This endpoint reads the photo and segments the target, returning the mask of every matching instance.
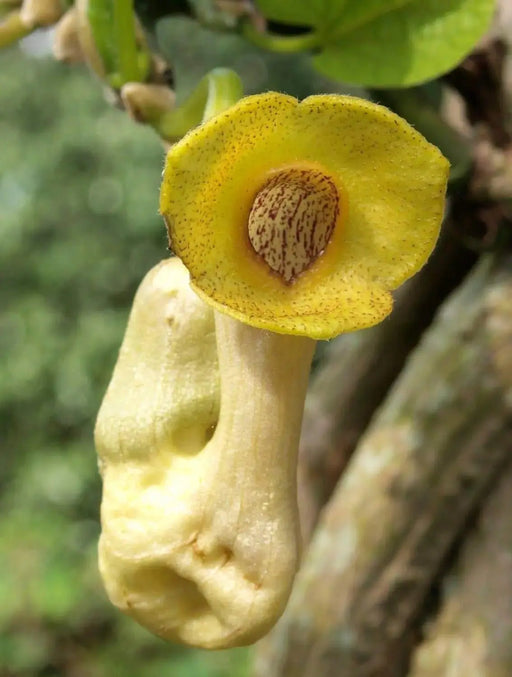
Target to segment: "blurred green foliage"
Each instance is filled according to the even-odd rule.
[[[92,437],[95,416],[113,367],[135,288],[148,269],[167,254],[164,228],[157,211],[163,151],[152,131],[136,125],[124,114],[105,103],[98,83],[81,67],[68,68],[49,59],[26,58],[18,49],[0,54],[0,442],[2,462],[0,482],[0,677],[140,677],[240,677],[247,673],[247,650],[211,653],[175,647],[158,640],[110,606],[103,591],[96,565],[96,545],[99,532],[100,485]]]
[[[284,92],[301,99],[313,94],[329,92],[368,96],[361,88],[334,81],[318,73],[307,54],[280,54],[272,53],[250,44],[241,36],[233,32],[214,31],[199,24],[192,19],[181,16],[163,18],[157,24],[155,33],[158,46],[162,53],[172,65],[175,74],[178,102],[182,102],[204,75],[214,67],[224,67],[234,69],[242,79],[245,94],[247,95],[269,90]]]

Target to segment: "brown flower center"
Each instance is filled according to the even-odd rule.
[[[253,203],[248,220],[248,230],[249,240],[255,251],[273,271],[279,274],[285,283],[291,283],[323,253],[331,238],[339,212],[339,198],[338,191],[332,179],[318,170],[299,168],[289,168],[273,174],[258,192]]]

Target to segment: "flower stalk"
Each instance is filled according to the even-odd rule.
[[[301,34],[289,36],[280,35],[259,29],[250,21],[244,21],[242,25],[242,36],[252,44],[263,49],[273,52],[287,54],[314,50],[322,46],[322,41],[321,37],[317,32],[313,31]]]
[[[141,69],[135,31],[135,17],[133,7],[133,0],[113,0],[113,35],[116,44],[117,66],[117,71],[122,83],[144,81],[148,69]]]

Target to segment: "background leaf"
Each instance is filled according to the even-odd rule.
[[[268,19],[290,24],[311,26],[318,36],[322,51],[314,58],[315,67],[323,74],[347,83],[376,87],[398,87],[414,85],[431,79],[451,69],[469,53],[487,29],[491,20],[495,6],[495,0],[363,0],[299,0],[295,3],[290,0],[259,0],[258,7]]]
[[[376,18],[385,13],[414,1],[413,0],[352,0],[292,0],[259,0],[257,4],[260,10],[267,19],[280,22],[313,27],[327,39],[334,33],[350,31]]]
[[[414,2],[418,2],[418,0],[366,0],[362,2],[359,0],[347,0],[343,3],[342,12],[335,6],[339,4],[336,0],[331,0],[329,4],[332,6],[330,10],[319,24],[327,34],[332,38],[356,29],[377,19],[383,15]]]
[[[417,0],[378,17],[361,25],[356,29],[345,32],[341,23],[336,28],[337,37],[336,42],[327,46],[314,60],[315,67],[324,74],[347,82],[376,87],[389,87],[408,86],[429,80],[451,69],[466,56],[489,26],[494,7],[494,0]]]

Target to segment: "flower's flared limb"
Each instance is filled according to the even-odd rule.
[[[314,342],[308,338],[277,335],[245,325],[225,315],[212,312],[188,287],[188,275],[177,258],[163,263],[148,274],[137,295],[118,363],[97,420],[96,437],[104,484],[99,564],[110,599],[118,606],[161,637],[207,648],[222,648],[250,643],[264,635],[280,616],[287,601],[298,562],[298,522],[296,500],[296,459],[303,405]],[[219,371],[214,350],[213,314],[218,349]],[[220,372],[220,417],[217,381]],[[216,422],[212,438],[206,440]]]
[[[324,338],[376,324],[389,314],[393,304],[390,292],[419,270],[431,253],[438,236],[444,208],[444,198],[449,166],[443,155],[406,122],[384,107],[358,98],[336,95],[312,96],[301,102],[284,94],[270,93],[248,97],[187,135],[168,153],[161,195],[161,211],[168,225],[171,246],[189,268],[193,287],[212,306],[244,322],[277,332]],[[344,195],[345,206],[327,248],[307,271],[289,286],[269,271],[248,243],[246,222],[256,195],[272,173],[290,167],[310,167],[328,175]]]

